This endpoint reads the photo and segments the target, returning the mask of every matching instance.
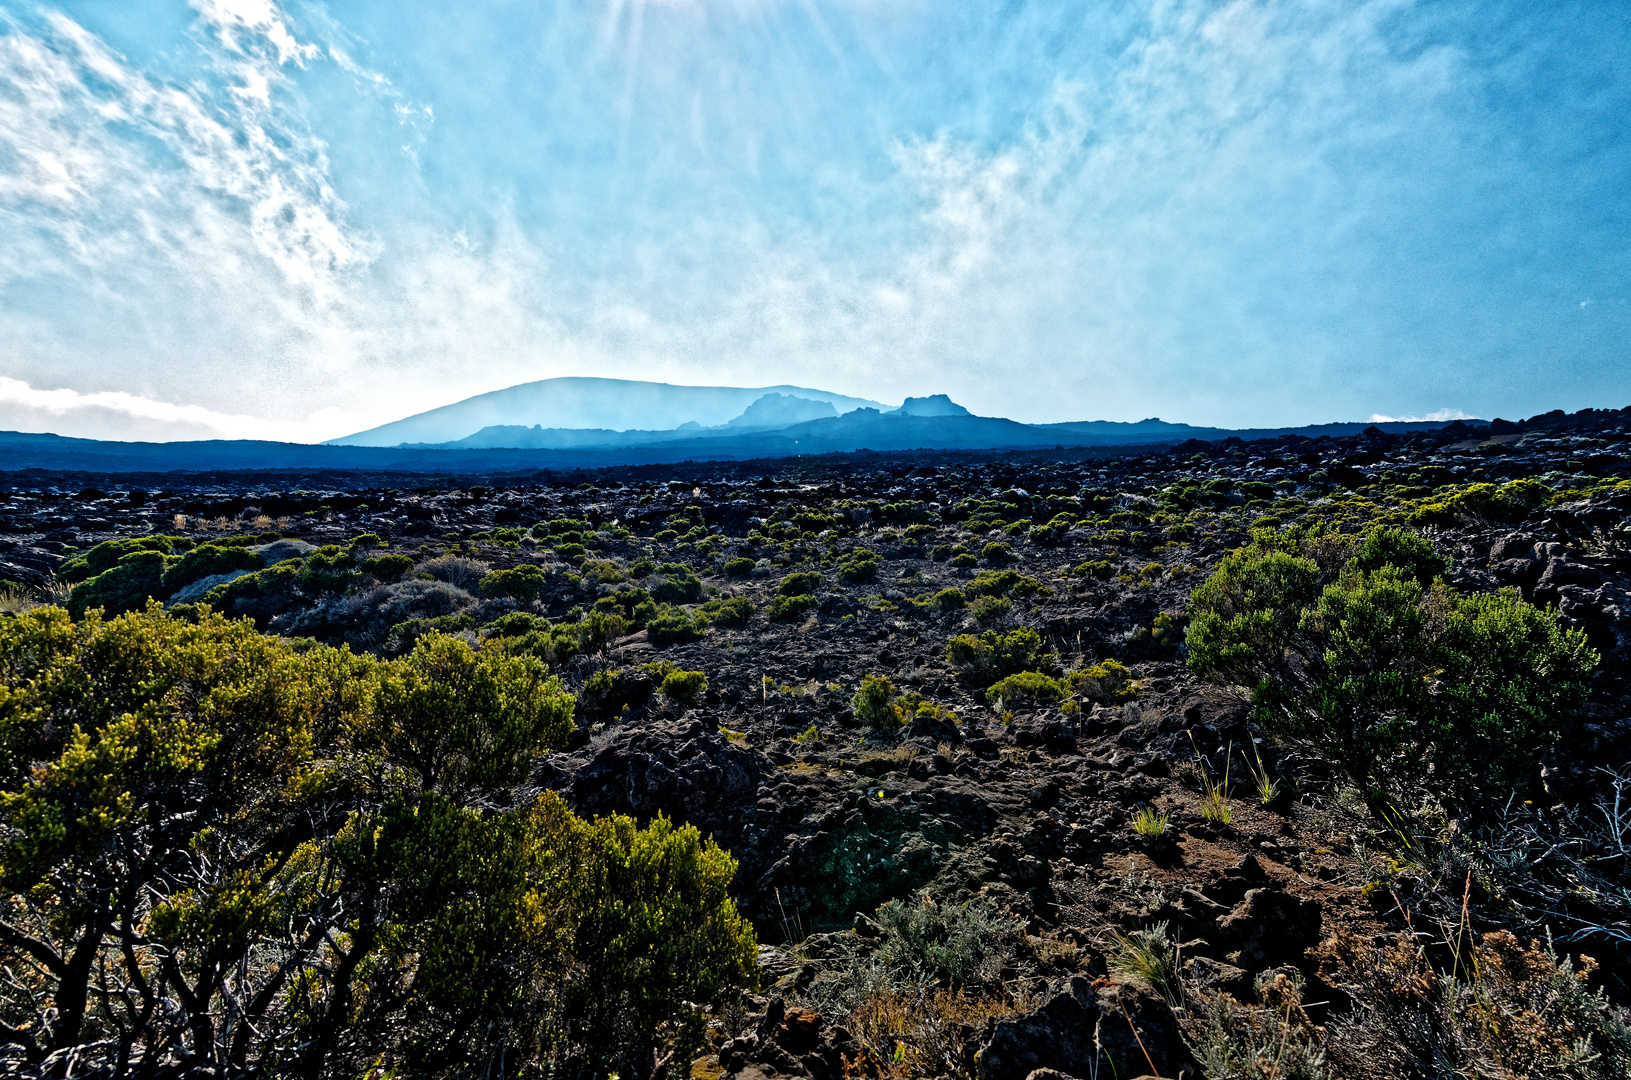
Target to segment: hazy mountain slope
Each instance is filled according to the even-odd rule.
[[[724,425],[768,393],[779,393],[830,403],[840,413],[863,407],[883,408],[879,403],[818,390],[785,385],[757,388],[686,386],[652,382],[584,377],[566,377],[527,383],[484,394],[328,442],[334,445],[385,446],[446,443],[461,440],[487,427],[506,426],[573,429],[646,430],[675,429],[688,422],[706,426]]]

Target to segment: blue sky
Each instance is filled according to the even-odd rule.
[[[1436,0],[930,4],[924,0],[600,0],[482,3],[91,0],[41,5],[0,0],[0,427],[116,437],[216,434],[321,439],[531,378],[583,374],[736,385],[795,383],[884,400],[945,391],[977,412],[1037,421],[1150,417],[1235,426],[1390,416],[1502,415],[1631,402],[1631,5]]]

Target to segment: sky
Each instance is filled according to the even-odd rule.
[[[519,382],[570,374],[745,386],[791,383],[885,401],[942,392],[977,412],[1035,422],[1150,418],[1237,427],[1394,417],[1516,416],[1631,403],[1631,5],[1493,0],[1293,0],[931,3],[926,0],[367,0],[143,0],[0,3],[0,428],[111,438],[329,438]]]

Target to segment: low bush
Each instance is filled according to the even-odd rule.
[[[746,578],[750,576],[756,564],[754,559],[745,557],[735,557],[725,562],[723,569],[727,576],[738,578]]]
[[[1039,595],[1051,596],[1054,592],[1035,578],[1022,575],[1012,569],[979,571],[968,585],[964,586],[964,593],[971,598],[981,596],[1027,598]]]
[[[1132,673],[1125,665],[1113,659],[1108,659],[1071,673],[1066,679],[1072,691],[1094,702],[1119,704],[1136,699],[1139,695],[1139,686],[1133,681]]]
[[[866,675],[862,679],[859,687],[852,698],[851,704],[854,715],[867,726],[877,729],[892,729],[900,725],[900,717],[892,704],[897,692],[890,680],[882,676]]]
[[[693,708],[700,703],[701,698],[708,688],[708,682],[703,672],[675,670],[667,673],[659,686],[659,693],[683,708]]]
[[[1578,971],[1547,944],[1533,941],[1526,947],[1508,930],[1486,933],[1469,956],[1456,955],[1446,970],[1436,969],[1421,946],[1405,937],[1378,946],[1343,933],[1335,939],[1335,952],[1357,1008],[1330,1026],[1324,1049],[1337,1075],[1426,1075],[1554,1077],[1569,1080],[1607,1080],[1631,1075],[1631,1029],[1627,1016],[1591,987],[1592,961]]]
[[[464,590],[473,592],[482,578],[490,569],[488,564],[460,556],[442,556],[425,561],[419,567],[419,571],[428,574],[433,578],[447,583]]]
[[[479,590],[482,595],[490,597],[506,596],[521,601],[531,601],[539,598],[547,584],[547,574],[542,567],[532,564],[523,564],[512,568],[490,572],[479,581]]]
[[[736,863],[695,831],[658,819],[644,830],[626,816],[581,821],[554,795],[513,798],[537,754],[560,743],[571,726],[572,699],[537,661],[430,633],[405,658],[389,661],[257,634],[249,623],[198,611],[184,621],[156,609],[74,624],[62,609],[40,608],[0,622],[0,681],[12,718],[0,743],[0,876],[10,896],[0,962],[31,977],[0,986],[14,1059],[39,1065],[51,1055],[108,1075],[129,1065],[121,1032],[140,1038],[147,1070],[361,1075],[374,1069],[437,1076],[483,1071],[494,1061],[533,1061],[552,1075],[639,1073],[657,1056],[693,1057],[700,1030],[695,1011],[757,986],[754,935],[726,894]],[[377,774],[335,767],[366,754]]]
[[[778,595],[785,597],[805,596],[813,594],[825,582],[821,574],[810,572],[798,572],[784,576],[778,586]]]
[[[1012,608],[1012,602],[1006,598],[993,596],[980,596],[969,607],[969,611],[979,623],[991,623],[996,622],[1007,616]]]
[[[1439,561],[1420,538],[1383,528],[1365,536],[1340,571],[1324,570],[1314,558],[1258,543],[1229,556],[1191,596],[1187,663],[1199,674],[1251,689],[1256,722],[1277,738],[1309,743],[1376,798],[1418,788],[1429,778],[1453,798],[1504,800],[1510,792],[1527,793],[1538,784],[1537,759],[1558,737],[1559,723],[1585,700],[1587,676],[1598,661],[1582,633],[1562,629],[1557,614],[1527,604],[1514,592],[1464,596],[1435,579]]]
[[[161,550],[139,549],[123,554],[113,566],[77,584],[70,595],[68,607],[74,618],[82,618],[89,609],[96,608],[111,616],[137,610],[145,606],[150,598],[164,595],[163,579],[166,567],[166,557]]]
[[[837,571],[837,579],[843,584],[857,584],[872,580],[877,576],[881,566],[877,554],[865,548],[856,548],[841,559]]]
[[[977,684],[988,685],[1005,676],[1020,672],[1037,670],[1046,652],[1040,634],[1028,628],[1020,628],[1001,635],[990,629],[977,636],[966,634],[954,636],[947,645],[947,658]]]
[[[766,610],[768,618],[774,621],[799,621],[816,608],[819,602],[816,597],[809,595],[800,595],[792,596],[778,595],[772,599]]]
[[[382,582],[390,582],[402,580],[413,568],[413,560],[408,556],[400,553],[385,555],[364,560],[362,567],[365,573]]]
[[[108,571],[129,554],[147,551],[168,555],[174,550],[174,544],[170,537],[157,536],[109,540],[96,545],[83,554],[67,560],[59,567],[56,576],[58,581],[68,584],[76,584]]]
[[[712,624],[730,627],[746,626],[752,615],[754,607],[748,597],[736,597],[711,599],[699,606],[696,612],[697,617],[706,619]]]
[[[1004,709],[1011,709],[1021,705],[1034,705],[1060,702],[1069,695],[1069,689],[1064,682],[1037,672],[1021,672],[1008,676],[991,685],[986,692],[987,699],[999,703]]]
[[[935,703],[915,692],[901,693],[887,677],[869,675],[864,677],[851,702],[852,710],[857,719],[876,731],[890,732],[918,717],[954,723],[957,717],[950,709]]]
[[[261,555],[237,544],[229,545],[210,542],[196,546],[168,564],[163,576],[163,596],[171,595],[188,585],[204,578],[241,571],[258,571],[264,566]]]
[[[668,604],[685,604],[696,603],[702,599],[703,591],[701,581],[692,569],[679,562],[663,563],[658,573],[646,586],[656,601]]]
[[[578,542],[555,543],[552,550],[556,557],[565,562],[576,565],[586,558],[587,550],[583,544]]]
[[[1010,545],[1006,543],[994,541],[983,546],[981,556],[986,563],[993,565],[1000,565],[1015,561],[1016,557]]]
[[[706,632],[706,623],[693,617],[677,606],[664,604],[646,623],[646,631],[652,644],[660,647],[694,641],[704,636]]]

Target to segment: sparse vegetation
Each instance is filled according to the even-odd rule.
[[[0,942],[6,1068],[24,1074],[158,1074],[689,1076],[1019,1077],[1043,1065],[1071,1076],[1620,1076],[1631,969],[1631,736],[1622,597],[1631,586],[1627,413],[1535,421],[1492,448],[1476,428],[1307,440],[1294,436],[1054,461],[1048,455],[803,457],[779,466],[712,464],[501,478],[451,491],[334,477],[330,489],[232,492],[178,475],[169,490],[67,494],[19,474],[0,517],[33,530],[0,539],[0,860],[10,899]],[[87,979],[73,965],[79,939],[99,930]]]

